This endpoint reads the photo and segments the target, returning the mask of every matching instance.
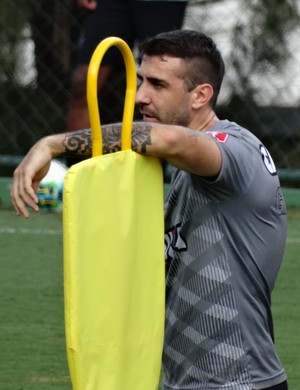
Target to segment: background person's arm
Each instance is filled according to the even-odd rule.
[[[80,8],[81,7],[91,10],[94,10],[97,6],[97,0],[77,0],[77,4]]]

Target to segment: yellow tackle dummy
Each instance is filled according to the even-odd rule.
[[[136,75],[134,58],[130,49],[121,38],[111,37],[101,42],[95,51],[90,63],[88,75],[88,100],[93,142],[93,157],[72,166],[65,177],[63,201],[65,314],[67,353],[73,390],[156,390],[159,382],[163,341],[165,289],[163,249],[164,244],[163,195],[163,180],[161,163],[156,159],[140,155],[131,150],[131,133],[136,91]],[[122,151],[102,156],[102,138],[97,96],[97,80],[99,67],[104,54],[112,46],[117,46],[121,52],[125,61],[127,84],[123,117],[122,140]]]

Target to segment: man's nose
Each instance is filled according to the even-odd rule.
[[[136,104],[149,104],[150,102],[150,98],[148,94],[147,93],[146,88],[142,85],[140,85],[137,90],[136,97],[135,102],[136,100]]]

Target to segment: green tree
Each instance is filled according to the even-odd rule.
[[[271,72],[281,71],[289,57],[288,41],[290,33],[298,26],[300,21],[299,12],[299,0],[240,0],[241,7],[245,12],[244,17],[237,20],[232,31],[232,48],[231,59],[233,67],[237,77],[239,87],[237,91],[238,95],[244,96],[250,99],[254,99],[255,88],[253,85],[252,75],[263,76]]]

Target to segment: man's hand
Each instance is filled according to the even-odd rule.
[[[34,211],[39,211],[38,202],[38,198],[36,194],[40,182],[47,173],[50,167],[50,164],[53,156],[50,147],[47,145],[46,138],[42,138],[38,143],[34,145],[16,169],[14,173],[13,181],[11,189],[11,196],[12,202],[16,211],[17,215],[22,215],[27,219],[29,216],[29,212],[27,206]]]
[[[17,215],[22,215],[26,218],[30,217],[27,206],[35,211],[39,211],[38,202],[38,198],[36,192],[41,181],[46,175],[50,167],[51,161],[54,157],[65,155],[71,156],[80,156],[91,157],[92,153],[92,138],[90,129],[84,129],[84,130],[51,135],[43,138],[34,145],[29,151],[15,171],[11,191],[11,196],[12,202],[16,211]],[[119,129],[122,129],[120,124]]]
[[[94,10],[97,6],[97,0],[77,0],[77,4],[80,8],[81,7],[91,10]]]

